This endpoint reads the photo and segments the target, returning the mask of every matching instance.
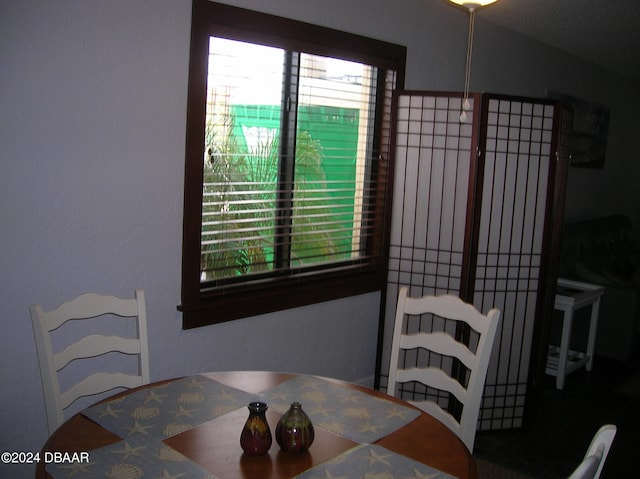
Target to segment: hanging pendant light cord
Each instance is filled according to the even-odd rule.
[[[467,46],[466,67],[465,74],[464,97],[465,103],[468,103],[470,80],[471,65],[473,45],[474,26],[475,20],[475,10],[470,8],[469,13],[469,22],[468,41]]]
[[[468,98],[469,98],[470,76],[473,45],[474,26],[475,20],[475,9],[471,8],[469,10],[469,29],[468,33],[467,54],[466,58],[465,79],[464,90],[463,109],[470,109]]]

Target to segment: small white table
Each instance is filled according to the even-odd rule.
[[[605,291],[603,286],[559,278],[556,291],[554,309],[558,310],[563,312],[562,329],[560,346],[549,346],[549,350],[545,373],[556,377],[556,389],[563,389],[566,376],[584,365],[587,371],[591,371],[594,351],[600,300]],[[591,312],[586,351],[577,351],[569,349],[573,322],[573,314],[575,310],[591,305]]]

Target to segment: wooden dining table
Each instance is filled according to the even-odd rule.
[[[459,479],[478,479],[477,469],[472,455],[456,435],[433,417],[401,400],[379,391],[336,379],[275,372],[251,371],[205,373],[192,377],[157,382],[120,393],[70,418],[47,440],[41,452],[41,457],[71,459],[76,452],[75,459],[88,458],[89,462],[99,462],[103,456],[96,452],[112,447],[129,457],[143,447],[124,443],[127,437],[105,420],[112,420],[112,416],[135,417],[134,428],[147,440],[148,436],[143,419],[158,412],[152,403],[169,394],[168,388],[180,384],[188,385],[189,389],[180,396],[181,404],[175,410],[172,417],[188,415],[188,400],[200,397],[211,399],[194,387],[207,380],[217,387],[229,388],[216,392],[217,397],[228,397],[236,393],[260,396],[270,406],[266,415],[272,434],[283,411],[278,411],[277,402],[289,400],[282,388],[300,381],[312,380],[329,388],[329,393],[315,392],[326,401],[327,411],[348,412],[358,420],[358,409],[349,407],[348,394],[366,396],[382,406],[390,405],[410,414],[407,422],[369,443],[367,438],[352,437],[338,429],[332,429],[330,420],[327,427],[319,420],[314,420],[315,438],[308,451],[297,454],[281,451],[275,440],[267,455],[250,457],[241,450],[239,437],[248,415],[247,403],[239,407],[231,405],[228,410],[218,408],[218,414],[195,425],[174,430],[164,425],[164,435],[156,441],[164,452],[178,453],[183,460],[216,478],[225,479],[280,479],[291,478],[326,464],[338,463],[341,455],[348,455],[362,447],[384,448],[383,463],[398,458],[414,461],[415,477],[434,477],[418,474],[418,465],[425,465],[442,473],[441,477],[452,476]],[[88,464],[46,464],[41,460],[36,469],[36,478],[84,477],[81,473]],[[126,410],[128,400],[143,393],[151,394],[133,411]],[[116,471],[124,473],[119,477],[135,477],[136,466],[130,466],[130,470]],[[317,477],[333,477],[330,472],[318,472]],[[301,396],[313,399],[305,389],[299,389]],[[380,454],[380,448],[368,454]],[[185,381],[192,379],[194,388]],[[339,402],[335,393],[343,395]],[[212,403],[208,409],[216,409]]]

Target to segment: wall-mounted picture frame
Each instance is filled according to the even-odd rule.
[[[546,90],[547,98],[561,101],[573,110],[573,119],[570,140],[570,155],[569,164],[573,167],[592,168],[603,169],[605,160],[610,114],[610,110],[608,106],[592,102],[554,91]]]

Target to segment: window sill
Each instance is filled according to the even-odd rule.
[[[227,288],[201,292],[197,303],[183,303],[177,307],[183,314],[183,329],[190,329],[273,312],[382,290],[386,280],[386,272],[370,268],[361,268],[356,271],[334,273],[301,277],[281,278],[263,282],[259,286],[243,284]]]

